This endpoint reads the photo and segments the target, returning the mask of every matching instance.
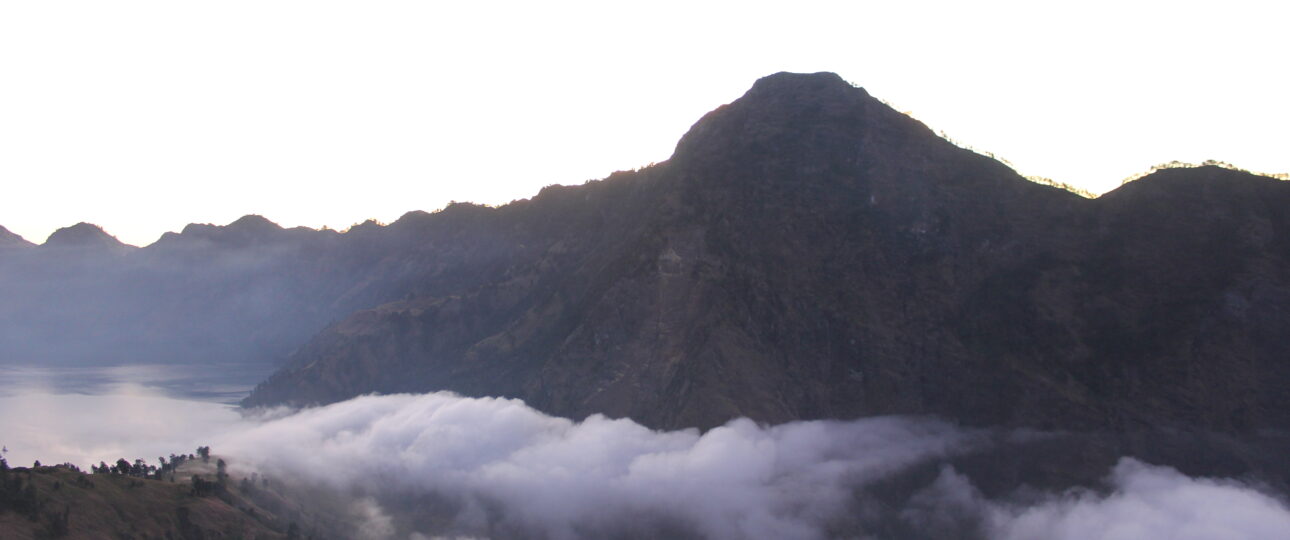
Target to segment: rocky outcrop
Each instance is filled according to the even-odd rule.
[[[711,427],[739,415],[769,422],[891,413],[934,413],[970,423],[1099,430],[1154,425],[1241,431],[1290,427],[1290,366],[1283,357],[1290,344],[1289,183],[1215,167],[1161,171],[1094,200],[1028,181],[992,159],[959,148],[831,74],[778,74],[760,80],[743,98],[707,114],[680,142],[670,161],[582,186],[548,188],[534,198],[498,208],[467,207],[421,217],[421,253],[391,259],[429,271],[397,285],[401,299],[355,313],[314,337],[245,401],[246,405],[327,403],[370,392],[452,390],[466,394],[515,396],[546,412],[578,418],[593,413],[627,416],[654,427]],[[466,243],[438,243],[435,238],[455,235]]]

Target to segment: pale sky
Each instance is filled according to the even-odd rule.
[[[410,210],[436,210],[451,200],[498,204],[534,195],[544,184],[577,184],[668,158],[677,140],[703,113],[739,97],[757,78],[779,71],[832,71],[963,144],[1007,158],[1022,174],[1044,176],[1100,193],[1160,162],[1217,159],[1259,172],[1290,172],[1290,77],[1285,2],[638,2],[242,1],[0,1],[0,224],[38,244],[56,228],[84,221],[98,224],[128,243],[144,245],[191,222],[225,224],[246,213],[259,213],[285,226],[344,228],[372,217],[387,222]]]

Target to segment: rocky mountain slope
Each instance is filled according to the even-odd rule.
[[[593,413],[630,417],[654,427],[713,426],[740,415],[767,422],[891,413],[935,414],[971,423],[1096,430],[1175,425],[1236,432],[1290,427],[1290,222],[1290,183],[1215,167],[1159,171],[1094,200],[1027,181],[993,159],[959,148],[831,74],[778,74],[760,80],[744,97],[705,116],[679,143],[672,160],[577,187],[550,187],[532,199],[497,208],[458,206],[433,215],[415,215],[370,235],[391,243],[359,242],[373,254],[396,245],[413,251],[386,255],[349,283],[382,283],[389,302],[351,314],[312,338],[246,400],[245,405],[326,403],[369,392],[452,390],[466,394],[515,396],[546,412],[578,418]],[[417,229],[396,243],[392,229]]]

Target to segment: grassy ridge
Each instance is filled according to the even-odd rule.
[[[264,509],[269,506],[280,512],[287,506],[265,486],[251,486],[249,481],[219,480],[210,463],[193,462],[182,467],[167,479],[140,478],[116,474],[87,474],[67,465],[7,469],[0,473],[0,537],[11,539],[66,538],[107,539],[249,539],[272,540],[297,537],[304,538],[293,523],[286,523],[275,513]],[[195,489],[195,483],[215,487],[202,490]]]

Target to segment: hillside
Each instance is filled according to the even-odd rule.
[[[3,227],[0,227],[0,249],[13,248],[21,248],[34,247],[34,245],[27,241],[25,239]]]
[[[87,474],[63,465],[0,470],[0,484],[5,495],[0,508],[0,535],[7,539],[71,538],[86,539],[155,539],[168,538],[189,540],[246,538],[267,539],[302,538],[298,524],[294,536],[286,533],[291,524],[267,511],[234,486],[214,493],[196,495],[191,480],[184,476],[195,471],[181,469],[178,481],[145,479],[115,474]],[[214,478],[204,475],[205,481],[214,482]]]
[[[760,80],[744,97],[705,116],[686,134],[669,162],[581,186],[548,188],[532,199],[493,209],[469,208],[477,235],[496,233],[497,258],[442,257],[442,274],[476,276],[458,287],[410,286],[402,299],[350,315],[313,338],[244,405],[329,403],[365,393],[450,389],[463,394],[516,396],[546,412],[578,418],[597,412],[626,417],[660,428],[711,427],[741,415],[767,422],[894,413],[934,414],[974,424],[1091,430],[1171,426],[1241,432],[1290,426],[1290,368],[1282,354],[1290,345],[1289,183],[1214,167],[1159,171],[1093,201],[1026,180],[993,159],[959,148],[831,74],[778,74]]]

